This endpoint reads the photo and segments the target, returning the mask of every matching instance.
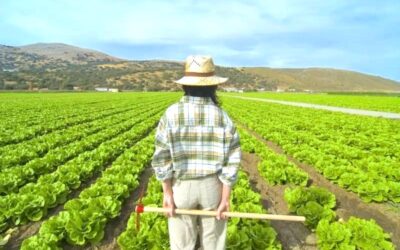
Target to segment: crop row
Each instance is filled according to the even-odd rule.
[[[25,126],[30,127],[42,123],[43,121],[50,122],[56,121],[62,119],[70,119],[77,116],[94,112],[110,110],[120,107],[126,106],[129,102],[118,102],[118,104],[111,104],[103,102],[97,102],[89,104],[83,103],[76,103],[71,100],[68,101],[64,100],[60,101],[54,100],[48,102],[43,100],[35,102],[35,101],[28,97],[22,101],[17,99],[18,101],[14,104],[9,102],[5,105],[4,110],[8,110],[7,115],[3,117],[1,128],[4,130],[10,130],[14,129],[16,124],[19,126]],[[110,103],[110,100],[106,101]]]
[[[274,249],[281,249],[282,247],[277,238],[277,234],[268,221],[236,218],[230,218],[228,224],[228,240],[227,249]],[[255,192],[251,189],[248,177],[243,171],[239,171],[237,183],[232,191],[231,200],[231,210],[239,212],[260,213],[268,213],[261,204],[261,195]]]
[[[57,130],[68,128],[68,127],[97,120],[100,120],[108,116],[116,114],[125,112],[131,109],[125,106],[123,106],[118,108],[104,111],[96,112],[89,114],[84,114],[71,118],[66,121],[63,119],[48,123],[47,122],[43,122],[35,126],[30,127],[25,124],[20,126],[16,126],[11,130],[2,131],[0,141],[0,146],[19,143],[23,141],[31,139],[51,132]]]
[[[240,136],[241,146],[243,151],[250,153],[254,153],[261,158],[258,168],[260,174],[266,181],[272,185],[281,184],[293,184],[297,185],[306,186],[308,181],[308,174],[301,170],[296,166],[292,163],[287,160],[284,156],[276,154],[274,151],[269,148],[262,142],[249,133],[244,129],[239,126],[238,129]]]
[[[163,107],[159,108],[147,110],[149,112],[145,112],[115,126],[109,126],[105,123],[107,127],[98,133],[89,136],[80,141],[76,141],[63,147],[52,149],[42,158],[38,158],[31,161],[27,164],[23,166],[19,166],[8,169],[0,173],[0,194],[9,194],[17,191],[22,186],[27,183],[35,181],[36,179],[44,174],[51,173],[54,169],[84,152],[89,151],[94,149],[103,142],[108,140],[122,133],[131,129],[138,124],[154,115],[156,115],[164,109]]]
[[[104,237],[106,223],[111,219],[117,217],[120,213],[122,204],[125,199],[130,196],[131,192],[139,186],[139,177],[141,172],[148,164],[151,158],[154,146],[154,133],[152,133],[132,147],[128,149],[114,161],[112,165],[103,172],[101,177],[92,185],[80,193],[79,197],[68,201],[64,206],[64,210],[57,215],[51,217],[42,224],[38,234],[27,239],[23,243],[21,249],[60,249],[60,243],[64,240],[70,244],[82,246],[90,242],[94,244],[100,241]]]
[[[390,235],[383,230],[373,219],[367,220],[351,216],[347,222],[341,220],[337,221],[337,217],[334,209],[336,206],[336,200],[335,195],[322,188],[314,187],[296,187],[285,189],[285,200],[287,201],[290,211],[302,216],[306,216],[306,225],[314,231],[316,228],[318,248],[324,250],[349,249],[370,249],[393,250],[396,249],[390,239]]]
[[[161,113],[160,113],[135,126],[130,130],[121,134],[117,137],[111,140],[102,143],[99,147],[94,150],[85,152],[66,164],[57,168],[58,169],[50,174],[42,175],[36,183],[30,183],[21,188],[18,193],[13,193],[6,196],[0,197],[0,232],[12,225],[20,225],[30,221],[38,221],[46,215],[48,209],[65,202],[69,193],[80,186],[82,182],[86,181],[96,173],[100,172],[121,153],[133,145],[151,131],[156,125]]]
[[[0,149],[0,170],[25,164],[33,159],[41,157],[51,150],[81,139],[98,132],[106,125],[111,126],[119,123],[131,118],[127,114],[135,114],[136,110],[121,114],[115,114],[100,120],[96,120],[86,123],[80,124],[76,126],[72,126],[66,129],[54,131],[54,132],[37,137],[33,139],[16,144],[10,144],[1,148]]]
[[[136,230],[136,213],[133,211],[128,221],[126,230],[117,238],[118,245],[123,250],[150,249],[169,249],[169,240],[167,224],[167,219],[162,215],[155,213],[144,213],[140,215],[140,230]],[[153,175],[148,182],[146,194],[143,198],[142,201],[145,206],[150,206],[161,207],[163,197],[161,183]]]
[[[323,188],[313,186],[309,187],[305,187],[304,183],[289,182],[292,187],[286,187],[284,197],[289,206],[289,211],[298,215],[306,217],[306,226],[313,230],[317,229],[318,248],[323,250],[327,249],[331,250],[340,249],[366,249],[365,247],[369,247],[368,249],[382,249],[393,250],[394,246],[390,241],[390,235],[384,232],[381,227],[372,220],[366,220],[354,217],[351,217],[348,222],[336,221],[337,216],[334,210],[336,206],[336,198],[334,194]],[[240,131],[242,149],[247,152],[256,154],[261,156],[260,151],[266,147],[263,143],[258,141],[252,136],[244,131]],[[268,170],[263,169],[259,167],[260,174],[272,185],[279,184],[285,184],[269,180],[271,177],[267,174]],[[292,172],[287,172],[287,180],[296,178],[291,176]],[[280,169],[279,164],[277,169]]]
[[[153,99],[165,98],[167,96],[157,93],[145,93],[147,94],[131,93],[124,95],[120,94],[116,95],[112,95],[100,93],[48,94],[30,94],[26,95],[21,93],[16,94],[11,94],[3,95],[0,102],[1,126],[2,129],[14,129],[16,125],[19,126],[31,127],[44,122],[52,122],[60,120],[68,119],[86,114],[115,109],[120,107],[129,106],[135,103],[140,103],[145,99],[154,97]]]
[[[103,118],[113,114],[125,112],[131,109],[130,103],[144,104],[143,103],[150,99],[137,98],[131,101],[119,101],[116,108],[109,109],[109,107],[100,107],[97,112],[85,113],[81,113],[78,109],[76,112],[80,114],[77,116],[71,117],[65,120],[64,118],[58,120],[50,121],[46,121],[47,117],[51,115],[55,110],[50,108],[46,110],[41,111],[41,113],[45,113],[45,115],[41,114],[37,114],[43,116],[42,122],[34,126],[30,126],[27,124],[14,125],[14,127],[10,130],[2,130],[0,133],[0,146],[4,146],[10,144],[17,143],[26,140],[31,139],[38,136],[49,133],[56,130],[63,129],[67,128],[71,126],[100,119],[104,119]],[[158,100],[169,100],[174,99],[174,96],[168,95],[155,99]]]
[[[0,171],[10,167],[18,165],[22,165],[35,158],[41,157],[50,150],[67,144],[74,141],[79,140],[106,128],[133,118],[139,113],[144,113],[158,106],[162,107],[169,103],[165,101],[148,101],[145,108],[141,107],[143,104],[132,105],[127,112],[113,114],[102,119],[96,120],[86,123],[80,124],[52,132],[18,144],[11,144],[0,148]]]
[[[303,109],[263,103],[228,99],[223,103],[231,116],[259,134],[265,139],[273,141],[282,147],[285,151],[298,159],[315,167],[327,178],[343,187],[356,193],[365,201],[375,201],[380,202],[388,200],[400,202],[400,143],[400,134],[394,131],[400,131],[400,124],[394,121],[338,114],[329,112]]]

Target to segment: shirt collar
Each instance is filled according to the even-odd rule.
[[[214,103],[210,97],[201,97],[187,96],[183,96],[180,100],[180,102],[188,103],[201,104],[214,104]]]

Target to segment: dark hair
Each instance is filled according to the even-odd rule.
[[[184,95],[186,96],[203,97],[207,97],[211,98],[215,105],[220,106],[220,102],[216,94],[216,91],[218,86],[217,85],[207,86],[194,86],[182,85],[182,87],[184,91]]]

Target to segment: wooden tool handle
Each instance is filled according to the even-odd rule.
[[[223,214],[228,217],[247,218],[255,219],[276,220],[293,221],[304,222],[306,217],[302,216],[283,215],[269,214],[247,213],[240,212],[224,212]],[[178,214],[188,215],[211,216],[217,216],[217,211],[195,210],[179,209],[175,209],[175,213]],[[153,207],[143,207],[143,212],[148,212],[165,213],[169,211],[169,210],[165,208]]]

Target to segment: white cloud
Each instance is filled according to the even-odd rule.
[[[261,9],[257,1],[198,1],[97,1],[83,1],[78,4],[74,1],[65,1],[39,1],[28,4],[15,1],[10,4],[11,11],[3,17],[11,24],[27,32],[32,32],[32,27],[26,20],[33,19],[38,23],[47,24],[34,31],[39,35],[45,37],[53,36],[57,38],[80,37],[88,37],[105,41],[114,41],[133,43],[175,43],[203,41],[216,41],[285,31],[289,28],[274,17],[277,11],[272,11],[272,18],[269,12],[272,8]]]

